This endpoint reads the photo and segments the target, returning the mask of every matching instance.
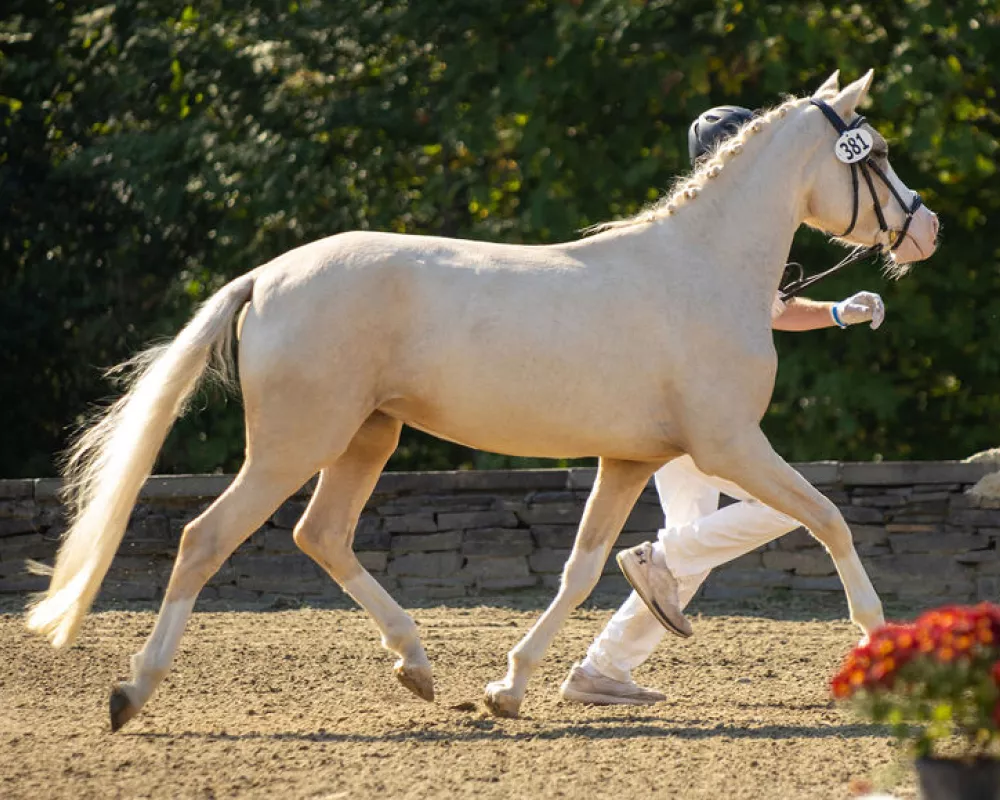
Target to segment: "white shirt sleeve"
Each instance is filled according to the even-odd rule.
[[[771,315],[772,321],[778,318],[785,311],[787,306],[786,302],[782,301],[778,295],[776,295],[772,304]]]

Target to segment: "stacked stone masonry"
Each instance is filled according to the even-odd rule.
[[[439,599],[556,587],[595,475],[592,469],[442,473],[388,473],[383,475],[358,524],[353,545],[361,562],[384,586],[402,599]],[[824,462],[798,465],[798,469],[840,508],[853,531],[857,546],[877,588],[884,597],[962,602],[1000,598],[1000,504],[973,499],[966,490],[989,470],[984,465],[944,462],[850,463]],[[228,486],[230,476],[157,476],[148,480],[102,590],[102,600],[162,598],[184,526]],[[271,601],[282,596],[318,602],[342,599],[339,588],[293,542],[292,531],[312,492],[310,484],[285,503],[262,528],[255,532],[229,559],[204,590],[203,598],[240,602]],[[0,480],[0,594],[43,590],[47,579],[26,572],[26,559],[51,564],[65,522],[58,497],[58,480]],[[802,528],[715,571],[703,589],[707,598],[747,598],[778,590],[841,593],[841,586],[829,556]],[[652,484],[641,497],[616,544],[616,550],[653,538],[663,519]],[[611,557],[599,587],[624,596],[628,588]]]

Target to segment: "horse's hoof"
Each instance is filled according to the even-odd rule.
[[[506,718],[518,718],[521,699],[515,696],[511,689],[501,682],[489,683],[486,689],[484,701],[488,709],[494,716]]]
[[[109,703],[111,728],[112,733],[116,732],[138,713],[139,708],[134,705],[122,687],[118,686],[112,690]]]
[[[432,669],[428,666],[407,665],[401,661],[394,666],[394,672],[400,683],[410,691],[425,701],[433,702],[435,697],[433,682]]]

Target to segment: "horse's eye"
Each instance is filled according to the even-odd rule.
[[[889,143],[880,137],[873,143],[872,156],[881,160],[887,160],[889,152]]]

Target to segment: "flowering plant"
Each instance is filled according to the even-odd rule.
[[[948,606],[926,612],[911,624],[887,624],[874,631],[867,641],[853,650],[831,682],[831,690],[837,699],[851,699],[876,722],[889,724],[899,739],[912,741],[919,756],[932,756],[935,743],[959,735],[967,747],[966,755],[983,755],[1000,740],[1000,606],[984,603],[974,606]]]

